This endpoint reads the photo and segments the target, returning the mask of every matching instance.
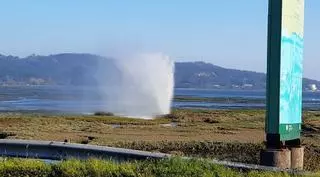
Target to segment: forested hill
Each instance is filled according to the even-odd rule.
[[[104,65],[107,70],[117,70],[112,59],[108,59],[100,56],[88,54],[83,54],[67,53],[65,54],[61,54],[45,56],[40,56],[34,55],[22,58],[11,56],[0,55],[0,85],[83,85],[96,85],[94,74],[95,75],[99,65]],[[264,89],[266,85],[266,75],[262,73],[223,68],[209,63],[199,62],[177,62],[175,65],[175,87],[182,88],[209,88],[232,89]],[[303,84],[304,89],[309,89],[311,84],[315,84],[320,89],[320,82],[318,81],[308,79],[304,79]]]

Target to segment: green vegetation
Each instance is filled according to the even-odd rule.
[[[0,113],[0,138],[13,139],[25,139],[59,141],[67,141],[73,143],[103,145],[174,154],[178,155],[208,158],[258,164],[259,162],[259,152],[264,146],[264,116],[265,112],[262,110],[173,110],[172,114],[160,117],[153,120],[148,120],[116,117],[111,114],[102,114],[81,116],[79,115],[56,115],[36,113]],[[303,142],[306,146],[305,157],[305,170],[320,171],[320,112],[308,111],[303,113],[303,127],[302,138]]]
[[[94,159],[86,160],[87,161],[71,160],[64,161],[57,163],[50,164],[37,160],[13,159],[5,159],[0,162],[0,176],[25,177],[81,177],[150,177],[154,176],[161,177],[177,176],[182,177],[200,177],[202,176],[207,177],[211,176],[232,177],[246,177],[244,176],[253,177],[275,177],[273,176],[283,177],[290,176],[289,174],[282,172],[259,172],[255,171],[245,172],[241,172],[210,163],[209,161],[203,160],[183,160],[179,158],[175,158],[171,159],[168,159],[156,161],[143,161],[119,163],[114,162]]]
[[[264,111],[212,111],[184,110],[174,110],[172,114],[152,120],[148,120],[128,118],[124,118],[113,116],[98,116],[90,115],[86,116],[72,115],[61,115],[18,113],[4,113],[0,114],[0,132],[7,134],[7,138],[47,140],[62,141],[67,140],[74,143],[79,143],[87,139],[89,136],[94,138],[88,142],[92,144],[109,145],[119,142],[136,141],[193,141],[229,141],[252,142],[262,142],[264,134],[263,129]],[[249,133],[253,133],[253,136],[242,136]]]
[[[116,147],[121,147],[140,150],[157,152],[168,153],[177,155],[182,156],[190,156],[202,158],[213,158],[221,160],[226,160],[236,162],[241,162],[255,164],[259,164],[259,153],[262,148],[263,150],[263,144],[253,143],[242,143],[232,142],[228,143],[226,142],[198,141],[182,142],[176,141],[148,142],[143,141],[139,142],[120,142],[112,145]]]
[[[183,156],[188,156],[206,158],[211,158],[236,162],[240,162],[252,164],[260,164],[260,151],[265,146],[261,143],[250,143],[228,142],[197,141],[183,142],[176,141],[150,142],[140,141],[142,142],[134,142],[126,143],[120,142],[112,145],[112,146],[126,148],[149,151],[168,153]],[[315,145],[307,145],[305,149],[304,169],[310,171],[320,171],[320,147]]]

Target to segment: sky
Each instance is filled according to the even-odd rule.
[[[13,55],[24,57],[32,54],[45,55],[68,52],[85,53],[92,53],[111,57],[114,53],[137,52],[161,52],[168,55],[176,61],[206,61],[223,67],[262,72],[266,72],[267,24],[268,0],[144,0],[32,0],[28,1],[14,0],[1,0],[0,5],[0,54]],[[320,0],[306,0],[305,13],[305,42],[304,73],[306,77],[320,80],[320,51],[317,44],[320,39]]]

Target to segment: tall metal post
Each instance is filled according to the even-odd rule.
[[[304,0],[269,0],[268,29],[267,80],[267,102],[266,125],[266,131],[267,149],[280,150],[283,154],[278,157],[285,159],[285,154],[291,154],[286,151],[294,147],[295,148],[300,147],[300,139],[302,112],[302,83],[304,36]],[[269,165],[274,165],[264,161],[263,156],[261,156],[262,164]],[[284,167],[291,166],[292,159],[288,160],[290,164],[282,165]]]

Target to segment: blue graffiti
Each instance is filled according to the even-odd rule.
[[[301,123],[302,109],[302,91],[303,55],[303,38],[294,32],[291,36],[282,36],[281,43],[281,57],[280,90],[280,124],[286,124]]]

